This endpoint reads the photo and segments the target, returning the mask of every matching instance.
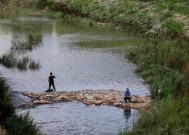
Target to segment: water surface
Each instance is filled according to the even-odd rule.
[[[133,109],[129,110],[128,109],[124,110],[120,108],[118,108],[107,106],[94,106],[96,105],[87,106],[83,104],[76,102],[70,102],[66,103],[63,103],[47,105],[39,106],[34,109],[30,109],[26,111],[30,111],[30,116],[36,120],[37,120],[37,125],[41,126],[41,130],[47,132],[47,135],[115,135],[119,132],[125,130],[123,129],[130,130],[132,129],[132,124],[135,122],[139,115],[138,111]],[[25,113],[26,110],[23,111],[23,110],[19,113]]]
[[[35,17],[21,17],[15,20],[3,19],[0,20],[0,54],[13,53],[18,57],[28,56],[33,59],[39,62],[41,66],[39,70],[30,70],[24,71],[13,68],[6,68],[0,64],[0,73],[7,78],[13,91],[42,92],[48,89],[48,77],[50,72],[56,75],[55,84],[57,91],[70,91],[88,89],[113,89],[125,91],[125,88],[129,87],[132,93],[143,96],[149,94],[149,90],[148,85],[144,84],[144,80],[135,74],[135,65],[129,61],[125,57],[128,46],[133,46],[139,44],[142,39],[138,37],[130,36],[124,33],[116,31],[101,29],[93,27],[84,26],[76,22],[57,21],[45,18]],[[77,102],[70,102],[68,103],[63,103],[39,106],[33,109],[23,110],[18,110],[18,113],[29,111],[31,116],[38,125],[49,135],[71,135],[75,134],[80,135],[89,134],[93,135],[100,134],[115,135],[126,127],[131,129],[133,121],[137,121],[138,111],[134,110],[124,112],[124,110],[108,106],[86,106]],[[42,41],[31,51],[19,51],[13,52],[11,49],[13,37],[14,39],[16,35],[21,40],[25,41],[30,33],[37,33],[42,35]]]

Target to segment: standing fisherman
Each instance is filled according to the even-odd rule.
[[[51,87],[52,84],[54,91],[56,91],[54,83],[54,80],[55,76],[51,74],[53,73],[51,72],[50,71],[50,75],[48,79],[49,83],[49,91]]]

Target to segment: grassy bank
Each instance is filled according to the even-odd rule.
[[[138,65],[137,71],[146,81],[151,87],[151,94],[154,101],[149,109],[142,112],[140,118],[133,131],[129,132],[125,131],[122,135],[126,134],[135,135],[145,135],[180,134],[188,134],[189,130],[189,126],[188,122],[189,118],[189,108],[187,104],[189,103],[188,97],[189,93],[188,87],[189,83],[189,64],[188,33],[188,23],[189,11],[187,7],[189,3],[183,0],[178,1],[172,0],[167,1],[163,0],[158,1],[152,0],[147,1],[137,0],[133,1],[129,0],[113,0],[109,1],[103,0],[94,1],[84,0],[71,0],[73,1],[64,0],[62,5],[65,5],[64,11],[89,17],[102,22],[111,22],[121,28],[118,28],[133,33],[138,33],[144,35],[153,40],[149,43],[141,43],[136,50],[130,50],[128,57],[129,58]]]
[[[146,82],[150,84],[152,97],[154,100],[151,107],[147,110],[142,111],[141,116],[133,131],[131,132],[127,132],[120,134],[122,135],[126,134],[131,135],[139,135],[137,134],[146,135],[152,135],[152,134],[156,135],[169,134],[173,135],[180,134],[188,134],[189,130],[189,126],[188,122],[189,118],[189,109],[188,105],[189,101],[188,99],[189,71],[188,43],[183,40],[176,41],[178,42],[172,41],[161,41],[155,42],[155,41],[150,44],[143,44],[139,45],[137,50],[132,50],[128,57],[135,62],[138,66],[137,72],[146,80]],[[159,93],[159,89],[161,92]]]
[[[54,0],[48,0],[48,6],[52,9],[57,9],[69,14],[72,13],[76,15],[79,15],[92,18],[97,21],[106,22],[110,22],[117,26],[121,30],[129,32],[133,34],[140,34],[155,38],[164,38],[165,36],[174,38],[178,36],[189,36],[188,33],[189,28],[186,26],[187,22],[186,22],[189,12],[187,7],[189,3],[183,0],[178,1],[174,0],[161,0],[157,1],[153,0],[99,0],[63,0],[59,1],[58,5],[54,4]]]
[[[10,92],[10,89],[6,82],[5,78],[0,77],[0,125],[5,128],[7,133],[10,135],[41,135],[38,128],[35,124],[29,117],[28,115],[21,115],[19,116],[15,114],[15,109],[12,103]],[[6,131],[0,130],[0,134],[4,134],[5,132]]]
[[[1,10],[0,16],[2,17],[6,16],[23,15],[27,14],[32,15],[39,15],[48,16],[56,18],[64,18],[65,14],[71,14],[78,15],[91,18],[97,21],[113,23],[118,29],[129,32],[133,34],[140,34],[148,36],[146,37],[159,38],[169,37],[176,38],[177,36],[182,37],[189,37],[189,28],[187,25],[189,22],[189,13],[188,8],[189,3],[184,0],[177,1],[175,0],[161,0],[157,1],[153,0],[9,0],[9,2],[4,2],[4,4],[0,4]]]

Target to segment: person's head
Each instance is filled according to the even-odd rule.
[[[126,91],[129,91],[129,88],[126,88]]]
[[[52,72],[50,72],[50,75],[52,75]]]

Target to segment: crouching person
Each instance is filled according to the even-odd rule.
[[[124,98],[125,102],[131,102],[131,97],[132,99],[131,94],[129,90],[129,88],[126,88],[126,90]]]

